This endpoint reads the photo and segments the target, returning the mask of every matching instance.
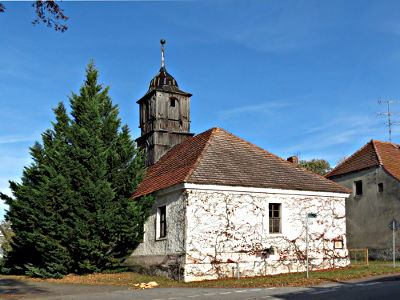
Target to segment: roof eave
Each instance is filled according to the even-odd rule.
[[[329,179],[337,176],[341,176],[350,174],[364,170],[365,170],[376,167],[380,167],[383,165],[381,165],[375,164],[377,165],[373,165],[362,168],[357,169],[346,172],[344,172],[332,175],[329,175],[329,173],[323,176],[327,177],[325,178],[332,181],[333,180]]]
[[[161,88],[155,88],[148,90],[145,95],[135,102],[139,104],[144,100],[157,91],[162,92],[166,92],[168,93],[181,95],[185,96],[190,97],[193,95],[189,93],[179,89],[172,90],[168,90]]]
[[[237,191],[259,193],[282,194],[304,195],[327,196],[337,196],[346,198],[353,192],[343,186],[343,192],[333,191],[317,191],[305,189],[286,189],[270,187],[259,187],[249,186],[235,185],[205,184],[193,183],[184,181],[167,187],[165,187],[155,191],[151,191],[133,195],[132,198],[138,198],[147,195],[156,193],[159,195],[163,195],[171,193],[179,190],[186,189],[212,190],[216,189],[230,191]]]

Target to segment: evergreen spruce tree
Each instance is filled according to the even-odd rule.
[[[24,168],[21,183],[9,182],[14,198],[1,193],[0,197],[10,206],[5,218],[11,223],[14,234],[10,251],[6,253],[3,270],[35,276],[48,277],[60,277],[69,273],[79,274],[116,269],[142,239],[143,227],[153,201],[151,197],[142,197],[139,201],[131,198],[144,175],[144,158],[132,140],[127,126],[121,126],[117,106],[112,104],[107,88],[98,83],[98,73],[91,62],[86,71],[86,79],[78,94],[70,96],[71,110],[70,116],[62,102],[54,109],[55,117],[52,128],[42,133],[42,143],[37,143],[29,149],[33,160],[31,165]]]

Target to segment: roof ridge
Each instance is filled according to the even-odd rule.
[[[380,160],[380,164],[385,171],[387,172],[397,180],[400,180],[399,176],[395,173],[394,173],[391,165],[386,161],[386,164],[384,161],[386,160],[382,159]],[[391,146],[399,150],[400,145],[395,143],[390,142],[374,141],[379,143],[376,144],[382,143],[381,144],[383,145],[379,146],[382,147]],[[381,158],[381,154],[379,153],[378,152],[379,147],[376,147],[377,149],[377,154],[379,158]],[[385,152],[385,149],[380,149],[384,152]]]
[[[377,148],[375,143],[377,142],[376,140],[372,139],[371,138],[371,143],[373,147],[375,153],[378,159],[379,163],[379,165],[383,165],[383,162],[379,153],[378,148]]]
[[[216,131],[221,128],[215,127],[212,128],[202,133],[203,134],[207,132],[211,131],[209,137],[208,137],[203,149],[190,169],[188,173],[185,177],[183,181],[186,182],[187,182],[192,175],[194,171],[198,165],[201,159],[202,159],[210,144],[211,139]]]
[[[395,143],[386,141],[382,141],[374,139],[370,140],[376,142],[380,143],[389,144],[390,144],[394,145],[393,144],[395,145],[399,145],[400,147],[400,144]]]
[[[291,165],[294,165],[299,168],[303,171],[307,172],[313,175],[315,175],[328,181],[333,183],[339,187],[351,193],[352,192],[351,190],[344,187],[331,180],[313,172],[294,164],[260,147],[241,138],[221,128],[216,128],[226,133],[235,138],[246,143],[250,146],[257,149],[262,151],[265,154],[270,155],[275,158],[279,159],[281,161]]]
[[[347,162],[349,160],[355,156],[365,148],[371,143],[372,143],[372,140],[371,140],[358,150],[355,152],[350,156],[341,162],[332,170],[323,176],[327,177],[337,169]]]

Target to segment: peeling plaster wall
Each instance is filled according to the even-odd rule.
[[[124,263],[133,270],[148,274],[164,276],[176,279],[180,279],[180,265],[184,259],[185,246],[184,242],[185,236],[185,226],[186,206],[185,197],[182,190],[178,190],[165,194],[156,194],[156,201],[152,208],[152,212],[145,225],[144,231],[145,231],[143,242],[137,247],[129,258]],[[156,234],[157,208],[166,205],[166,218],[167,236],[161,239],[157,239]]]
[[[334,267],[342,267],[348,265],[346,244],[345,201],[344,197],[330,197],[241,192],[188,189],[187,196],[186,262],[184,273],[184,281],[192,281],[236,276],[239,267],[240,276],[256,276],[290,272],[305,271],[305,224],[304,220],[307,213],[314,212],[319,215],[309,226],[309,254],[311,270]],[[269,218],[268,203],[281,203],[282,219],[282,234],[269,234]],[[334,249],[334,239],[344,239],[344,249]],[[274,251],[273,255],[262,255],[261,250],[272,247]]]
[[[346,244],[345,197],[312,196],[287,194],[263,192],[244,192],[216,190],[206,190],[194,188],[182,188],[160,191],[156,196],[157,200],[152,209],[152,213],[145,225],[145,233],[144,240],[127,260],[126,264],[136,271],[153,275],[159,275],[179,280],[193,281],[237,276],[239,271],[241,277],[305,271],[305,225],[304,220],[307,213],[312,212],[319,214],[309,226],[309,254],[311,270],[344,266],[348,265]],[[281,222],[282,234],[269,234],[269,203],[281,203],[282,218]],[[156,239],[157,208],[165,205],[167,209],[167,237],[163,239]],[[344,249],[334,249],[334,239],[344,239]],[[261,252],[267,248],[273,248],[275,253],[266,255]]]

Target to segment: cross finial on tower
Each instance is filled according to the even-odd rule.
[[[165,66],[164,48],[164,45],[166,41],[163,39],[160,40],[161,46],[161,56],[162,60],[161,63],[161,67],[164,68]]]

